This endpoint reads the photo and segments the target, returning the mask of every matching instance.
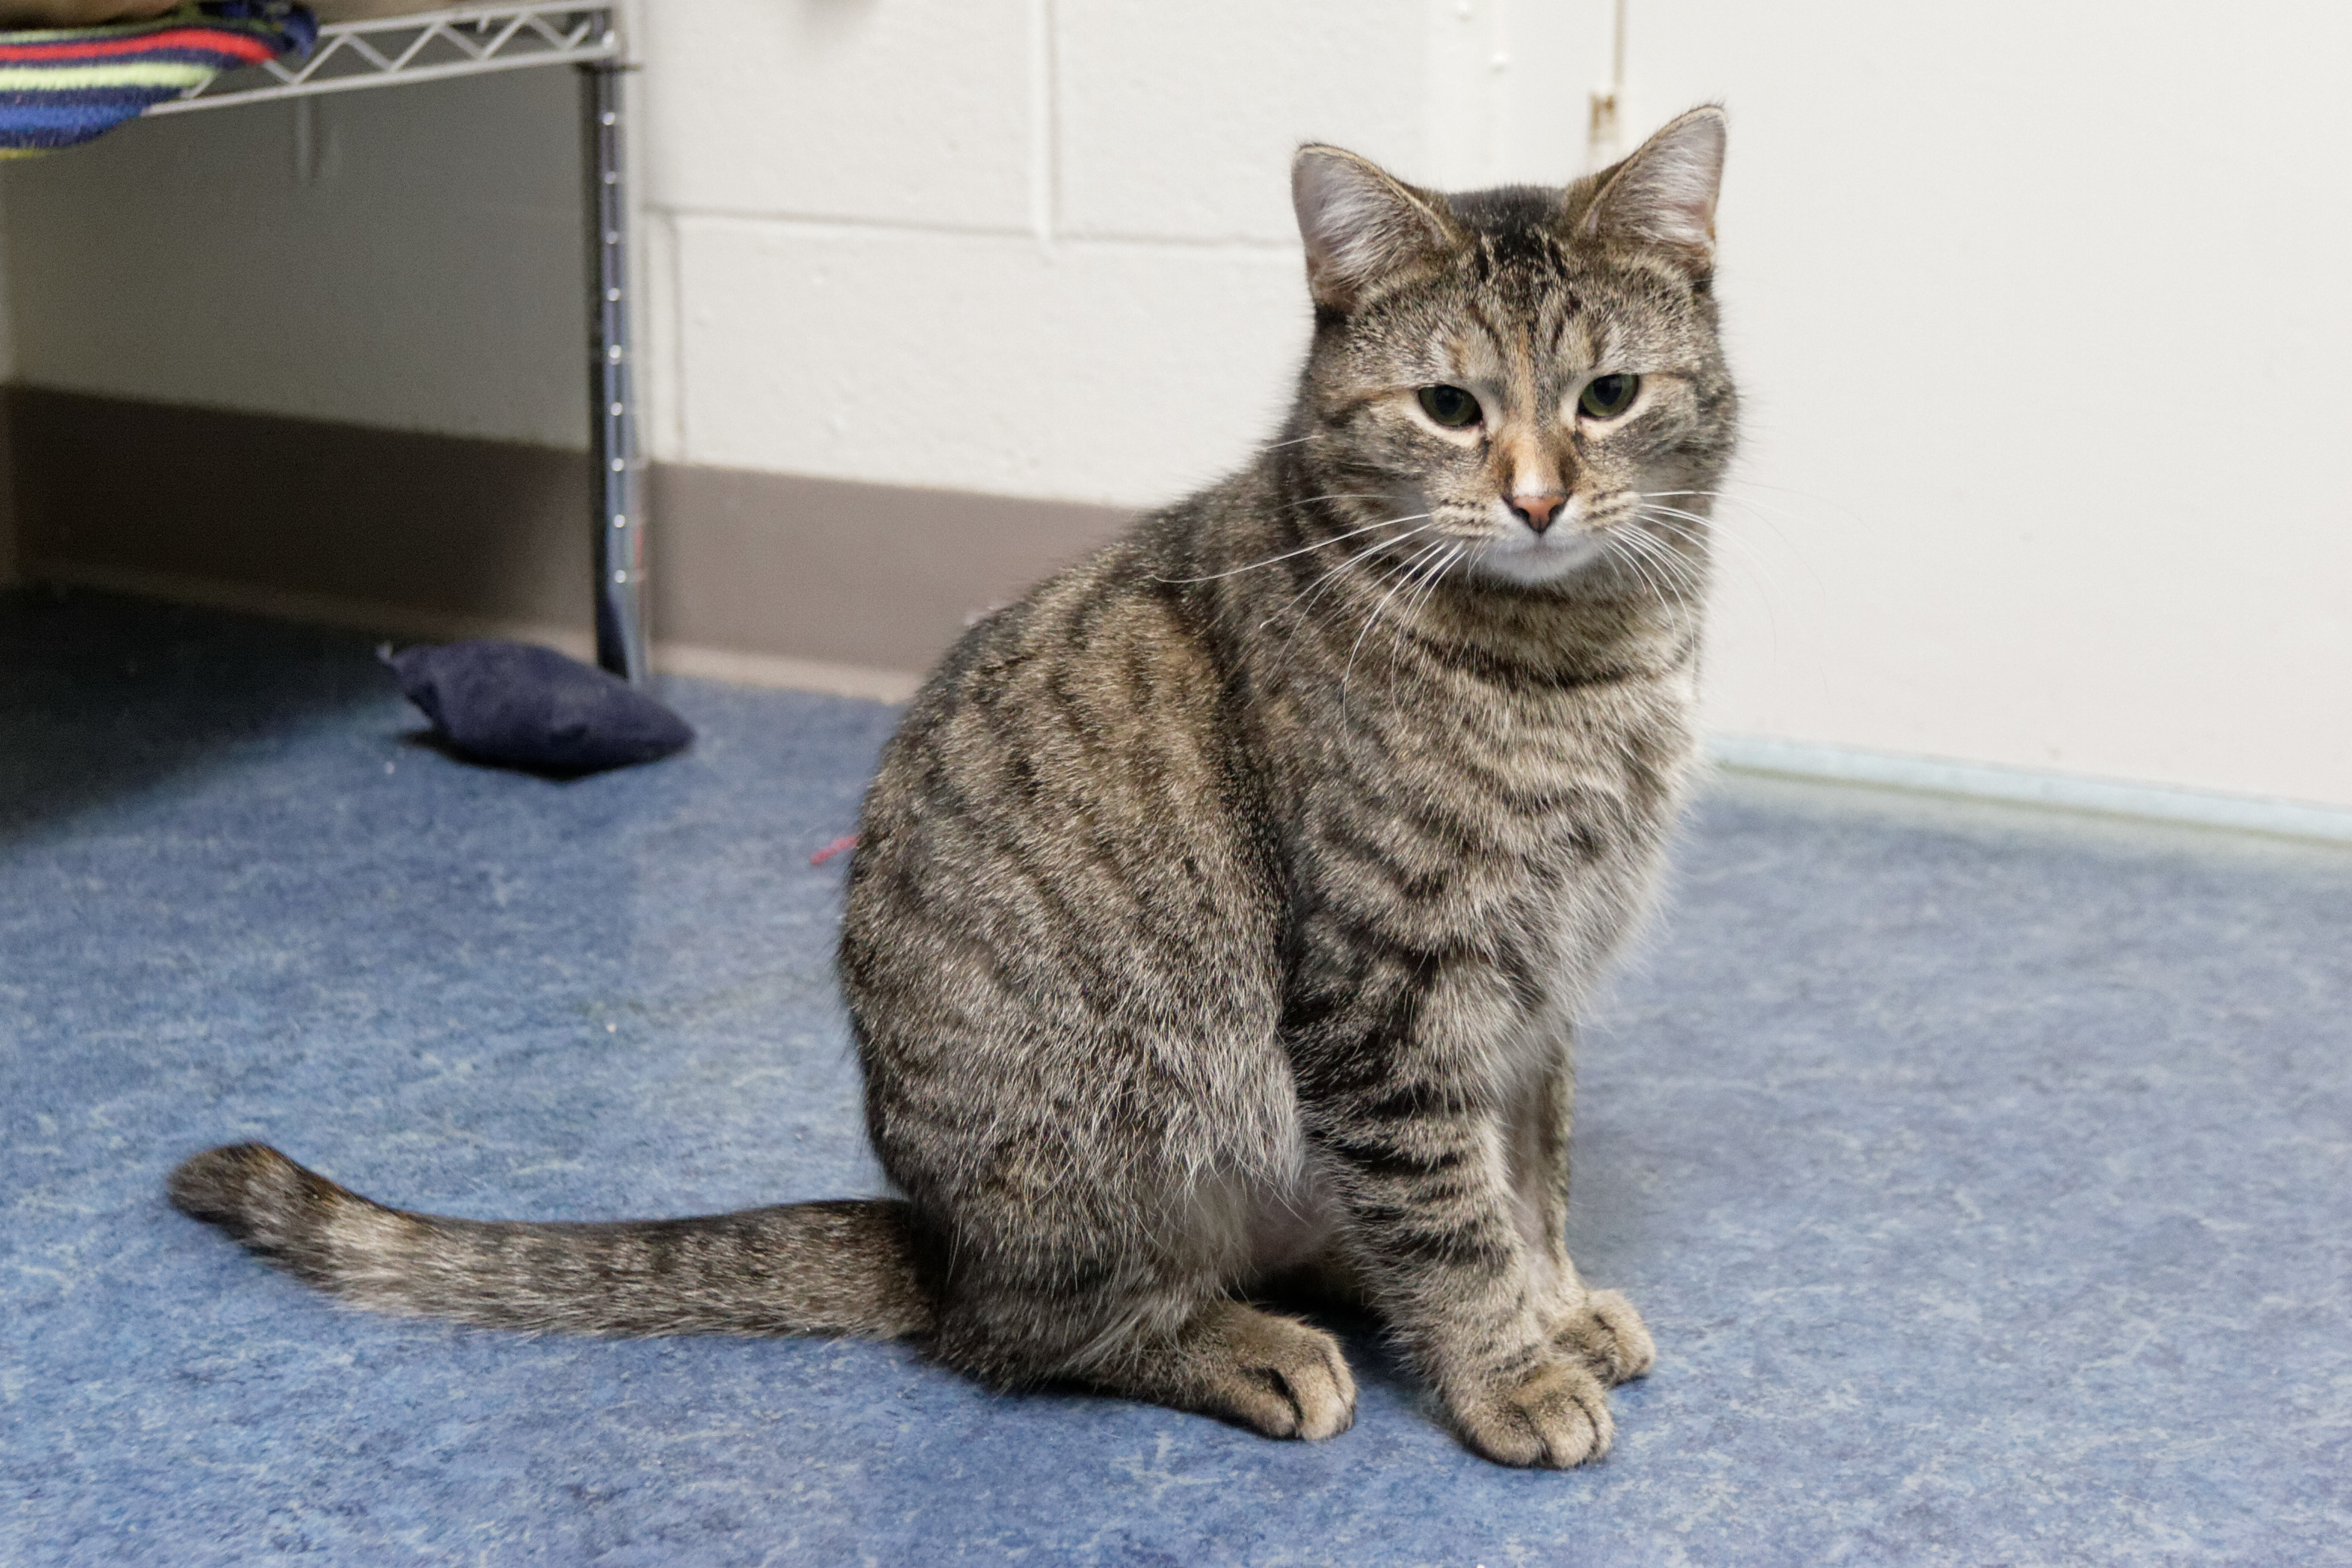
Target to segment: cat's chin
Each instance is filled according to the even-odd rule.
[[[1549,533],[1487,543],[1474,552],[1467,563],[1475,574],[1524,587],[1564,584],[1600,562],[1607,552],[1605,542],[1597,534],[1580,531],[1570,534]]]

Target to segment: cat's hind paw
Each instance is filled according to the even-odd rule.
[[[1334,1336],[1309,1325],[1235,1301],[1216,1301],[1201,1308],[1176,1341],[1142,1351],[1088,1375],[1087,1380],[1104,1390],[1221,1417],[1273,1438],[1323,1439],[1346,1432],[1353,1423],[1358,1391]]]
[[[1271,1436],[1321,1439],[1345,1433],[1353,1424],[1357,1394],[1354,1383],[1335,1339],[1327,1331],[1285,1318],[1244,1307],[1227,1312],[1204,1348],[1212,1360],[1203,1370],[1203,1406]]]

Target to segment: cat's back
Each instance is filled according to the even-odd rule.
[[[839,970],[866,1077],[868,1128],[886,1168],[911,1198],[960,1215],[966,1244],[997,1216],[1097,1204],[1101,1227],[1121,1231],[1190,1171],[1261,1169],[1287,1156],[1289,1101],[1278,1047],[1280,905],[1254,776],[1236,749],[1226,687],[1180,574],[1166,570],[1167,541],[1198,521],[1181,507],[1142,524],[971,628],[927,682],[887,750],[865,805],[844,919]],[[1093,1194],[1067,1191],[1072,1160],[1093,1162]]]
[[[1191,593],[1194,539],[1217,521],[1247,509],[1244,477],[1139,520],[1118,536],[971,625],[925,680],[886,753],[867,806],[868,816],[935,795],[951,773],[961,781],[961,804],[1058,808],[1086,816],[1150,805],[1152,811],[1215,795],[1226,726],[1223,678]]]
[[[1107,1007],[1123,984],[1150,994],[1202,961],[1265,971],[1272,944],[1265,863],[1250,825],[1259,817],[1254,775],[1238,749],[1230,690],[1181,566],[1188,538],[1232,506],[1234,482],[1152,516],[970,628],[925,683],[887,750],[865,805],[845,924],[843,965],[855,1013],[889,979],[951,951],[1054,966]],[[1160,973],[1087,974],[1085,954],[1115,951]]]

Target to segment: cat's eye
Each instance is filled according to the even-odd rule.
[[[1429,417],[1444,427],[1465,428],[1478,423],[1481,417],[1481,408],[1476,399],[1470,392],[1456,386],[1441,384],[1421,388],[1417,395],[1420,405]]]
[[[1586,385],[1578,401],[1580,411],[1589,416],[1599,419],[1612,418],[1622,413],[1632,404],[1640,388],[1640,376],[1629,374],[1612,374],[1596,377]]]

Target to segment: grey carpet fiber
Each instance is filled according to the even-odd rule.
[[[1694,814],[1667,916],[1586,1037],[1571,1242],[1590,1278],[1633,1293],[1660,1342],[1658,1372],[1617,1397],[1621,1443],[1605,1463],[1570,1474],[1512,1473],[1469,1457],[1360,1324],[1349,1341],[1365,1392],[1356,1429],[1326,1445],[1274,1444],[1212,1421],[1068,1393],[992,1396],[895,1345],[808,1341],[617,1342],[520,1337],[355,1315],[270,1272],[162,1201],[170,1164],[211,1142],[261,1138],[386,1202],[487,1217],[676,1214],[877,1190],[829,965],[842,868],[808,857],[844,832],[892,712],[876,705],[677,680],[664,689],[704,738],[671,763],[562,784],[469,766],[436,752],[358,638],[120,600],[0,595],[0,1562],[14,1563],[816,1563],[1524,1564],[2352,1563],[2352,858],[2336,850],[1790,784],[1724,781]]]

